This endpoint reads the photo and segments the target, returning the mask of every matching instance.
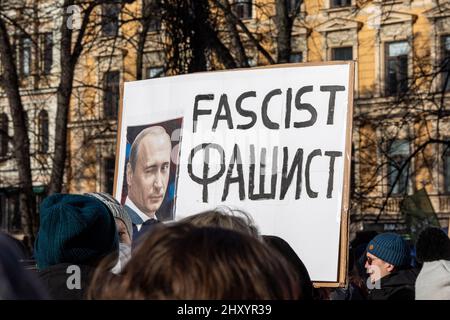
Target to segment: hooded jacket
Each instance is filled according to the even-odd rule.
[[[416,300],[450,300],[450,261],[446,260],[436,260],[438,261],[425,262],[417,278],[415,287],[416,291]]]
[[[25,269],[20,261],[25,258],[15,240],[9,236],[0,232],[0,300],[36,300],[47,299],[49,298],[43,285],[32,271]]]
[[[379,289],[375,287],[374,289],[369,290],[368,300],[415,300],[415,282],[417,277],[418,271],[415,269],[400,269],[382,278],[381,279]]]

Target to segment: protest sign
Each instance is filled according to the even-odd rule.
[[[124,203],[127,196],[127,174],[131,145],[141,130],[150,127],[163,128],[171,140],[170,173],[163,203],[157,207],[166,213],[167,219],[178,219],[222,205],[238,208],[249,213],[263,234],[280,236],[289,243],[305,264],[313,281],[321,286],[340,286],[344,284],[348,245],[348,217],[354,64],[350,62],[332,62],[319,64],[294,64],[263,68],[193,74],[126,83],[124,87],[118,144],[115,185],[115,197]]]

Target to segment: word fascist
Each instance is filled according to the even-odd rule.
[[[297,90],[294,97],[292,88],[287,88],[285,95],[281,89],[274,89],[268,92],[264,97],[261,106],[261,115],[262,123],[266,128],[274,130],[280,129],[280,123],[277,123],[271,119],[268,114],[269,105],[276,104],[271,100],[278,96],[284,98],[284,102],[285,114],[283,127],[286,129],[290,128],[292,123],[293,128],[303,128],[312,126],[316,123],[318,114],[317,108],[308,103],[304,103],[300,100],[304,94],[310,93],[314,93],[314,86],[303,86]],[[245,130],[250,129],[257,123],[257,115],[253,110],[243,108],[244,101],[257,97],[256,91],[246,91],[238,96],[234,105],[237,112],[240,116],[250,119],[248,123],[236,125],[236,129]],[[235,129],[235,124],[233,120],[228,96],[222,93],[217,104],[217,108],[211,130],[216,131],[219,121],[225,121],[227,125],[228,129]],[[214,94],[200,94],[195,97],[193,112],[193,132],[197,132],[197,125],[200,116],[204,116],[212,114],[211,108],[206,108],[215,98]],[[334,125],[334,116],[336,97],[337,92],[345,91],[345,87],[336,85],[324,85],[319,88],[320,92],[329,93],[328,109],[327,114],[327,125]],[[310,118],[304,121],[296,122],[291,122],[292,103],[297,110],[309,113]],[[199,107],[202,102],[202,108]]]

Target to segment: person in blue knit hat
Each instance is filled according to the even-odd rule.
[[[384,233],[378,235],[371,240],[367,246],[365,267],[370,277],[370,282],[368,285],[369,291],[368,300],[414,300],[415,296],[414,289],[415,281],[418,273],[417,270],[411,268],[410,264],[411,260],[409,247],[405,240],[399,235],[394,233]]]
[[[113,215],[105,204],[93,197],[84,195],[55,194],[46,198],[42,203],[40,209],[40,227],[35,244],[35,256],[40,278],[46,286],[52,299],[84,299],[92,276],[98,263],[107,256],[111,263],[110,268],[117,262],[119,244],[117,231]]]

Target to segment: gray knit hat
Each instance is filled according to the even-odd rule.
[[[100,192],[95,192],[91,193],[86,193],[86,195],[93,197],[99,200],[106,205],[114,217],[123,221],[126,227],[128,233],[131,239],[133,239],[133,235],[132,222],[128,214],[120,204],[117,200],[110,195],[106,193]]]

